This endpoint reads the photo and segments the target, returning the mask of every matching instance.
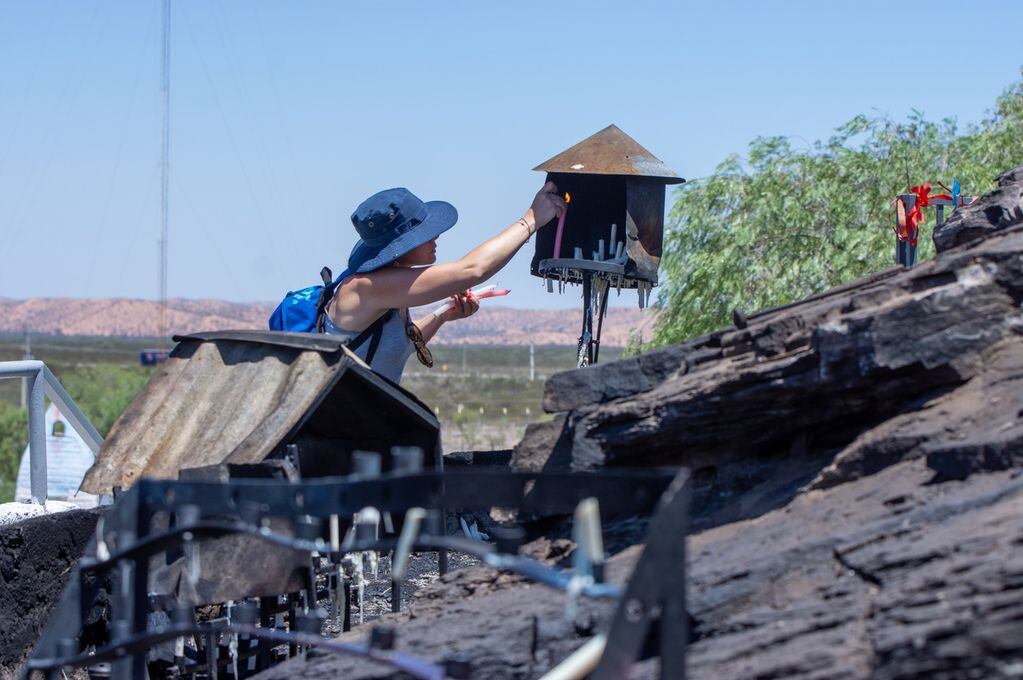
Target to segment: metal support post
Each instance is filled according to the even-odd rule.
[[[342,623],[342,631],[347,632],[351,630],[352,620],[352,591],[353,591],[351,579],[344,576],[341,587],[344,599]]]
[[[216,680],[218,677],[218,642],[216,633],[210,632],[204,636],[205,657],[207,676],[207,680]]]
[[[684,680],[688,623],[685,596],[685,538],[688,532],[689,472],[683,469],[658,501],[658,509],[649,526],[646,543],[613,618],[607,636],[608,641],[597,667],[589,677],[593,680],[611,680],[630,676],[631,667],[640,658],[645,641],[653,630],[657,631],[657,644],[661,661],[661,677]]]
[[[593,351],[592,364],[597,364],[599,360],[599,351],[603,322],[607,312],[607,306],[610,289],[610,281],[601,277],[598,281],[600,296],[597,323],[597,329],[593,341]]]
[[[264,596],[259,598],[260,615],[260,626],[265,629],[273,628],[274,611],[277,598],[272,596]],[[258,650],[256,666],[256,671],[262,671],[268,669],[272,664],[271,655],[273,644],[270,640],[261,637],[257,643]]]
[[[401,580],[393,576],[394,563],[397,552],[392,550],[390,556],[390,564],[392,573],[391,586],[391,609],[392,613],[397,613],[401,611],[401,598],[402,584]]]
[[[48,487],[46,451],[45,404],[44,377],[42,371],[35,371],[27,377],[29,396],[29,433],[30,465],[30,488],[33,502],[45,505]]]
[[[592,327],[593,305],[593,277],[591,271],[583,271],[582,277],[583,317],[581,333],[577,350],[577,368],[590,365],[593,359],[592,352]]]
[[[289,593],[287,597],[288,606],[287,610],[288,626],[289,631],[295,632],[298,629],[297,622],[299,607],[299,597],[298,593]],[[298,651],[298,645],[291,641],[288,646],[288,656],[293,657],[297,655]]]

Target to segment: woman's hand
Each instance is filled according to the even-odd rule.
[[[551,222],[566,209],[566,203],[563,197],[559,195],[556,185],[549,180],[535,196],[531,206],[524,218],[528,223],[532,222],[534,231]]]
[[[445,312],[441,317],[443,321],[451,321],[468,317],[477,312],[480,305],[479,300],[472,295],[470,291],[465,293],[453,295],[448,299],[453,303],[451,308]]]

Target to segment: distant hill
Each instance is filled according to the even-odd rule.
[[[118,298],[110,299],[38,298],[26,300],[0,299],[0,333],[13,334],[28,331],[35,334],[149,337],[158,335],[159,309],[156,301]],[[546,344],[574,344],[578,338],[581,321],[581,310],[537,310],[508,308],[485,303],[474,317],[445,325],[435,340],[438,344],[501,344],[505,345]],[[263,329],[275,303],[235,303],[216,300],[173,299],[168,302],[168,324],[172,334],[229,329]],[[640,329],[648,337],[653,315],[633,307],[624,307],[625,300],[634,301],[635,296],[622,296],[622,307],[610,307],[603,329],[603,343],[608,346],[625,346],[631,330]]]

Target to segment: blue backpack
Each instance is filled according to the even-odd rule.
[[[319,272],[324,285],[315,285],[295,291],[289,291],[268,319],[269,330],[276,331],[323,333],[326,319],[326,308],[341,281],[349,274],[348,270],[343,271],[338,277],[334,278],[329,267],[325,267]],[[357,336],[346,343],[347,347],[353,351],[363,344],[367,339],[371,339],[365,362],[371,364],[381,337],[384,323],[393,315],[394,310],[389,310]]]
[[[319,333],[323,332],[326,306],[332,297],[339,283],[348,275],[348,270],[343,271],[335,280],[329,267],[325,267],[319,272],[324,284],[311,286],[295,291],[289,291],[271,315],[268,322],[270,330],[281,331]]]

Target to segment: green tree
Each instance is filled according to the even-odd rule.
[[[102,363],[76,367],[73,371],[58,376],[67,391],[100,434],[105,436],[114,422],[121,414],[136,395],[148,381],[152,373],[152,369],[140,366],[132,366],[128,367],[109,363]]]
[[[15,482],[21,455],[28,442],[28,421],[27,410],[19,408],[9,403],[0,402],[0,502],[7,502],[13,500],[15,495]]]
[[[996,175],[1023,162],[1023,80],[1007,88],[985,120],[960,132],[954,119],[930,122],[918,111],[901,123],[886,116],[858,116],[838,128],[830,139],[799,148],[785,137],[759,137],[750,144],[746,159],[731,155],[708,177],[689,182],[678,189],[666,230],[662,270],[663,283],[658,299],[659,317],[650,346],[668,345],[730,324],[731,311],[737,308],[748,312],[783,304],[895,265],[891,198],[929,180],[940,193],[939,180],[948,185],[957,177],[966,194],[981,194],[991,189]],[[930,237],[934,216],[931,210],[919,236],[918,261],[934,255]]]

